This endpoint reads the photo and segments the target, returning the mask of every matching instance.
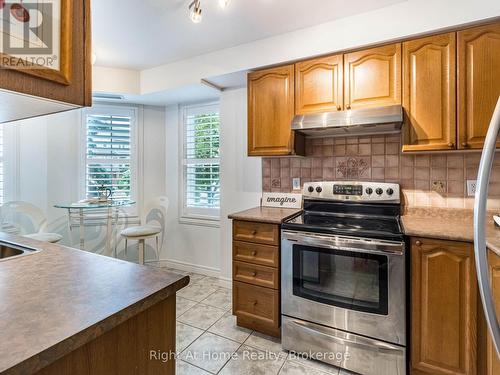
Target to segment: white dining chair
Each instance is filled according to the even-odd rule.
[[[140,264],[144,264],[145,254],[145,242],[147,239],[154,238],[156,239],[156,258],[159,260],[160,251],[163,245],[165,233],[166,220],[169,204],[168,198],[164,197],[157,197],[149,202],[142,211],[140,225],[127,228],[121,231],[120,235],[125,239],[125,254],[127,255],[128,240],[133,240],[138,241],[139,261]],[[160,248],[160,238],[161,236],[161,246]]]
[[[11,201],[3,204],[1,208],[2,222],[11,224],[19,230],[19,235],[32,239],[45,242],[56,243],[62,240],[63,236],[57,233],[47,232],[47,228],[48,222],[41,209],[31,203],[20,201]]]

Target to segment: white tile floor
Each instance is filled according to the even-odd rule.
[[[236,374],[241,375],[303,375],[324,375],[328,374],[341,375],[353,374],[329,365],[319,362],[303,359],[292,359],[287,352],[283,351],[279,340],[253,331],[236,326],[236,319],[231,313],[231,290],[219,287],[217,279],[196,274],[170,269],[171,271],[189,275],[191,279],[191,283],[177,294],[177,350],[180,354],[176,366],[177,375],[215,374],[228,375]]]

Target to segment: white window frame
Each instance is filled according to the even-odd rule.
[[[130,158],[131,170],[131,192],[130,199],[137,203],[131,207],[123,209],[131,216],[137,216],[139,211],[138,206],[141,194],[138,183],[140,158],[139,151],[140,132],[141,122],[139,116],[139,110],[137,107],[125,106],[118,106],[103,104],[97,104],[90,108],[83,109],[82,112],[80,132],[80,174],[79,195],[80,199],[86,199],[86,181],[87,159],[87,116],[100,114],[110,116],[131,116],[131,143],[130,148],[131,154]]]
[[[204,208],[197,208],[187,207],[186,202],[186,176],[185,167],[187,166],[185,155],[186,129],[188,112],[199,111],[201,115],[214,108],[216,108],[220,116],[220,102],[211,102],[182,106],[180,119],[181,123],[179,127],[180,131],[179,138],[179,209],[179,223],[188,224],[213,227],[220,227],[220,206],[218,209]],[[221,157],[219,151],[219,172],[220,170],[220,163]]]

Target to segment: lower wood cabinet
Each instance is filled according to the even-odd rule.
[[[500,374],[500,361],[498,357],[489,333],[485,318],[483,314],[482,306],[480,306],[479,327],[478,339],[479,353],[478,364],[479,362],[478,370],[479,374],[492,375],[496,375]],[[489,250],[488,259],[490,277],[490,281],[497,314],[497,316],[500,316],[500,256],[490,251]]]
[[[233,282],[233,312],[237,317],[237,325],[251,329],[273,336],[279,336],[280,317],[279,298],[279,291],[249,284],[240,282]]]
[[[280,337],[280,292],[279,288],[280,274],[280,252],[279,241],[280,225],[247,221],[233,220],[233,313],[237,318],[237,325],[276,337]]]
[[[473,245],[469,243],[436,240],[423,238],[412,238],[411,243],[412,277],[411,316],[411,374],[449,375],[462,374],[473,375],[477,374],[477,337],[478,291],[475,269]]]

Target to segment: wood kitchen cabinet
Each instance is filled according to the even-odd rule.
[[[491,118],[500,93],[500,23],[498,23],[462,30],[457,33],[458,81],[458,133],[459,139],[458,148],[467,149],[482,149],[484,141]],[[496,146],[500,147],[500,141]]]
[[[475,375],[477,371],[477,316],[478,290],[475,271],[473,245],[469,243],[446,241],[423,238],[411,238],[411,258],[412,286],[411,301],[412,305],[411,330],[411,373],[419,375],[449,375],[460,374]]]
[[[234,220],[233,225],[233,313],[237,318],[237,325],[276,337],[280,336],[280,263],[279,253],[280,225],[276,224]]]
[[[405,127],[403,151],[423,151],[456,149],[456,83],[455,44],[456,40],[455,33],[448,33],[409,41],[403,43],[403,103],[407,116]]]
[[[91,75],[92,71],[91,60],[90,0],[75,1],[62,0],[60,13],[54,20],[60,22],[60,48],[56,57],[59,62],[59,68],[36,67],[19,69],[15,67],[17,59],[2,59],[0,73],[0,89],[65,103],[69,103],[78,107],[92,105]],[[13,110],[14,105],[9,103],[9,108],[1,109],[7,111]],[[30,115],[28,107],[24,116]],[[10,56],[2,52],[1,57]],[[52,107],[48,111],[58,111]],[[7,61],[11,61],[9,65],[5,65]]]
[[[478,296],[478,298],[481,312],[479,321],[478,342],[479,350],[478,373],[482,375],[495,375],[500,374],[500,361],[497,356],[495,348],[490,336],[482,308],[481,302]],[[500,317],[500,256],[491,251],[488,251],[488,260],[490,276],[490,280],[492,291],[497,313]]]
[[[294,116],[295,102],[294,88],[295,66],[291,65],[283,66],[249,73],[248,78],[248,156],[257,156],[304,155],[305,151],[304,136],[295,133],[291,130],[291,123]]]
[[[370,107],[376,107],[401,104],[401,44],[397,43],[379,47],[348,53],[344,55],[344,103],[346,109],[354,109]]]
[[[295,64],[295,91],[296,99],[295,114],[306,114],[318,112],[340,111],[344,109],[343,96],[343,54],[303,61]]]

